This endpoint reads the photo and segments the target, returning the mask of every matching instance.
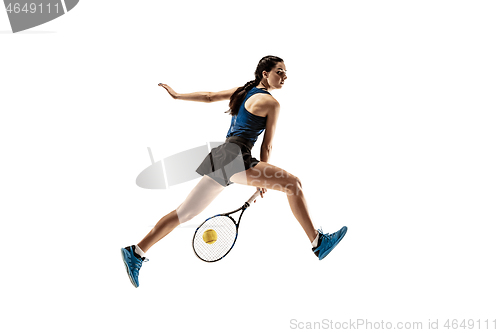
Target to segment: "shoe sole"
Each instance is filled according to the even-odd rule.
[[[132,283],[135,288],[139,287],[135,284],[135,283],[131,275],[131,273],[126,261],[126,259],[124,253],[124,249],[121,249],[121,253],[122,259],[126,269],[128,275],[131,283]]]
[[[348,228],[346,227],[345,226],[345,231],[340,237],[334,246],[325,253],[319,260],[321,260],[325,258],[340,242],[344,237],[347,232]],[[339,229],[341,230],[344,228]]]

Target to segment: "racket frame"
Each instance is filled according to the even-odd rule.
[[[193,236],[192,244],[193,250],[196,255],[200,260],[211,263],[216,262],[224,258],[231,251],[235,244],[238,237],[238,232],[241,219],[244,212],[262,191],[258,190],[244,203],[244,205],[235,210],[222,214],[218,214],[211,217],[207,219],[202,223],[198,226]],[[225,216],[229,218],[235,224],[236,232],[235,238],[232,245],[229,249],[224,255],[219,258],[215,260],[206,260],[200,257],[197,252],[194,245],[196,236],[200,228],[208,221],[219,216]],[[242,211],[239,216],[237,223],[234,218],[229,215],[236,213],[241,210]]]

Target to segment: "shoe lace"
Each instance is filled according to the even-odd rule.
[[[142,267],[143,262],[148,262],[149,260],[150,259],[144,257],[140,259],[138,259],[133,263],[134,265],[133,269],[137,271]]]
[[[327,245],[328,244],[332,242],[335,235],[335,233],[331,234],[327,234],[323,233],[322,228],[319,228],[318,231],[320,233],[322,240],[322,244],[324,241]]]
[[[331,243],[333,240],[334,234],[324,234],[323,242],[324,241],[328,242],[326,243]]]

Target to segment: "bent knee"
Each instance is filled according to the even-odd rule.
[[[299,178],[295,176],[292,176],[287,179],[287,183],[285,187],[285,192],[290,195],[295,195],[302,191],[302,186],[301,182]]]

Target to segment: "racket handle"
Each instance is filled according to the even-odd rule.
[[[260,195],[261,191],[262,190],[258,190],[245,202],[249,205]]]

